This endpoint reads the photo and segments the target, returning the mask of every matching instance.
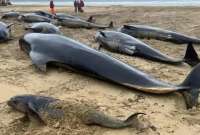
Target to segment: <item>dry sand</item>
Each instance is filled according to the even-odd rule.
[[[27,56],[19,50],[18,44],[18,40],[25,32],[23,29],[23,24],[16,22],[12,30],[14,40],[0,45],[0,86],[1,90],[0,99],[0,128],[0,134],[24,135],[35,134],[39,135],[62,134],[78,134],[83,135],[87,133],[82,130],[83,125],[76,125],[76,130],[69,132],[69,125],[66,124],[66,128],[47,127],[33,127],[23,123],[17,123],[14,121],[23,115],[13,112],[5,103],[9,98],[18,94],[38,94],[55,97],[64,100],[69,98],[73,98],[79,100],[84,100],[92,102],[99,106],[104,112],[122,119],[135,112],[143,112],[147,114],[146,118],[157,128],[156,132],[150,129],[140,132],[133,128],[114,130],[103,128],[99,128],[93,127],[84,129],[91,130],[95,130],[95,135],[135,135],[133,134],[150,135],[195,135],[200,134],[200,116],[199,107],[195,110],[186,110],[183,98],[180,94],[158,95],[152,95],[140,92],[113,84],[102,81],[66,70],[55,68],[49,68],[47,73],[41,73],[36,70]],[[127,23],[144,24],[160,27],[184,33],[190,35],[200,37],[200,9],[191,7],[130,7],[114,6],[112,7],[87,7],[85,13],[80,15],[86,18],[91,15],[95,15],[98,23],[103,24],[108,24],[111,20],[115,22],[115,26],[117,27]],[[105,53],[112,56],[153,76],[161,80],[176,84],[180,84],[191,70],[191,67],[185,64],[178,66],[172,66],[158,63],[138,58],[109,52],[105,50],[101,50]],[[97,30],[61,28],[64,35],[84,43],[93,48],[97,48],[97,43],[95,43],[93,37]],[[184,56],[186,45],[178,45],[152,40],[143,40],[155,48],[167,54],[176,58],[181,58]],[[38,6],[13,6],[9,7],[1,7],[0,12],[4,12],[12,10],[23,11],[44,10],[48,10],[48,7]],[[59,12],[73,13],[73,7],[60,7],[56,9]],[[200,56],[200,47],[196,46],[195,47]]]

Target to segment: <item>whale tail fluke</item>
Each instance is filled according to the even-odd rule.
[[[125,120],[120,120],[116,118],[114,118],[104,114],[105,113],[93,111],[88,111],[86,116],[84,118],[83,122],[88,125],[97,125],[103,127],[115,129],[117,129],[129,127],[135,127],[137,126],[139,122],[138,119],[138,115],[145,115],[145,113],[135,113],[130,116]]]
[[[187,109],[191,108],[195,106],[197,106],[198,102],[199,93],[200,85],[199,81],[200,79],[200,64],[199,64],[195,66],[186,78],[181,84],[180,86],[186,87],[187,88],[183,91],[180,92],[183,94],[183,95],[185,99],[186,103]]]
[[[194,66],[198,64],[199,62],[200,64],[200,60],[197,53],[194,48],[192,43],[188,43],[188,44],[184,58],[184,62],[190,65],[190,66]]]
[[[137,117],[137,116],[141,114],[142,115],[147,115],[144,113],[135,113],[131,115],[123,122],[127,124],[125,125],[132,125],[132,124],[135,120]]]

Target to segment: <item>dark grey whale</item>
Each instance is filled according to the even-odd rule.
[[[90,16],[86,21],[85,19],[78,17],[80,16],[75,16],[64,13],[56,13],[56,14],[55,18],[58,19],[65,19],[66,18],[77,19],[89,22],[94,23],[95,23],[95,18],[92,16]]]
[[[116,118],[107,115],[100,111],[96,109],[93,106],[87,107],[90,106],[83,102],[74,104],[75,101],[70,101],[72,102],[66,101],[61,101],[61,100],[50,97],[41,96],[33,95],[19,95],[13,97],[9,100],[7,102],[8,105],[18,111],[25,114],[25,117],[32,118],[37,120],[41,123],[46,125],[46,121],[43,119],[43,115],[47,114],[50,117],[57,118],[57,119],[69,116],[64,114],[71,114],[70,116],[76,117],[77,115],[85,125],[97,125],[103,127],[111,128],[116,129],[130,127],[134,127],[140,124],[139,120],[138,120],[137,116],[145,113],[135,113],[130,116],[125,120],[120,120]],[[75,111],[71,111],[72,108]],[[74,106],[72,107],[69,108],[69,106]],[[65,103],[66,105],[66,110],[65,107]]]
[[[20,15],[20,13],[19,12],[15,12],[11,11],[11,12],[4,13],[1,18],[2,19],[17,19]]]
[[[33,12],[33,13],[37,15],[43,16],[51,19],[55,18],[55,15],[52,14],[44,11],[38,10]]]
[[[181,64],[185,61],[186,62],[191,65],[193,66],[199,63],[200,62],[195,60],[198,59],[198,56],[191,55],[193,54],[197,54],[195,50],[193,49],[187,49],[186,54],[187,52],[185,59],[181,60],[178,60],[174,58],[172,58],[166,55],[155,49],[143,42],[133,37],[123,33],[114,31],[101,31],[97,33],[95,38],[98,43],[99,43],[99,48],[97,49],[100,49],[100,47],[104,47],[112,51],[117,52],[124,54],[126,54],[132,56],[136,56],[144,58],[155,61],[171,64]],[[193,48],[193,46],[192,45],[188,45],[188,48]],[[192,64],[189,63],[194,63]]]
[[[140,38],[155,39],[159,40],[164,41],[170,42],[178,44],[186,44],[190,43],[195,44],[200,44],[200,39],[196,38],[198,37],[193,37],[189,36],[179,33],[163,29],[162,29],[155,27],[148,26],[144,25],[125,25],[118,29],[118,31],[119,31],[127,34],[132,36],[136,38]]]
[[[34,13],[25,13],[27,14],[23,14],[18,17],[18,20],[23,21],[29,23],[44,22],[50,22],[53,20],[49,18],[44,16],[38,15]]]
[[[108,26],[106,26],[97,24],[84,20],[77,18],[59,18],[58,17],[57,22],[56,24],[58,25],[65,26],[69,28],[82,28],[93,29],[91,28],[102,29],[111,28],[113,27],[113,23],[112,20]]]
[[[103,53],[97,51],[81,43],[66,37],[60,35],[52,34],[48,34],[30,33],[23,36],[19,41],[20,48],[24,51],[29,55],[31,59],[33,64],[37,66],[41,71],[46,71],[46,65],[49,63],[59,63],[68,68],[77,71],[90,75],[103,80],[107,80],[133,89],[149,93],[159,94],[163,94],[175,92],[179,92],[183,94],[186,102],[187,108],[190,108],[197,105],[200,85],[199,81],[200,79],[200,64],[195,67],[184,81],[179,85],[175,85],[160,81],[145,73],[118,60],[111,57]]]
[[[38,23],[34,23],[30,26],[26,26],[25,29],[26,30],[30,30],[31,32],[40,33],[44,33],[48,34],[46,33],[53,34],[61,34],[61,33],[58,27],[50,23],[45,22],[42,22]]]

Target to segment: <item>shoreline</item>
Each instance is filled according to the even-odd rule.
[[[168,9],[175,9],[173,8],[182,9],[198,9],[200,6],[200,5],[192,6],[169,6],[165,5],[161,6],[145,6],[143,5],[139,6],[135,6],[127,5],[129,6],[121,5],[116,5],[108,6],[110,5],[104,6],[105,5],[100,6],[96,5],[86,5],[85,8],[89,8],[90,7],[92,9],[96,9],[100,10],[98,9],[112,8],[116,8],[116,9],[120,8],[124,9],[128,8],[129,9],[133,7],[137,8],[135,9],[145,8],[150,9],[148,8],[154,7],[155,9],[159,9],[161,8],[166,9],[170,8]],[[35,4],[31,5],[28,4],[20,5],[13,4],[13,5],[4,6],[0,6],[1,7],[3,8],[0,8],[0,13],[3,10],[12,8],[14,10],[15,8],[19,9],[24,8],[24,10],[27,10],[27,8],[38,7],[38,8],[42,8],[44,11],[44,8],[47,8],[48,11],[49,7],[48,5]],[[72,5],[56,5],[56,8],[60,10],[64,10],[62,9],[67,7],[71,10],[73,10],[74,6]]]
[[[125,6],[130,7],[134,6],[139,7],[137,6],[152,7],[191,7],[189,6],[196,7],[200,7],[200,1],[198,2],[192,2],[194,3],[188,2],[161,2],[163,3],[155,2],[123,2],[125,3],[121,2],[103,2],[105,3],[99,2],[86,2],[84,3],[88,6],[102,6],[100,7],[109,6]],[[35,5],[33,6],[37,5],[46,6],[44,5],[49,5],[49,3],[47,2],[12,2],[14,6],[15,5]],[[58,6],[62,6],[64,5],[69,6],[73,6],[73,2],[55,2],[55,5]]]

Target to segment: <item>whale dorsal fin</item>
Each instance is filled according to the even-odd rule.
[[[200,64],[200,60],[197,53],[194,48],[192,44],[193,43],[188,43],[188,44],[184,58],[184,61],[191,66],[194,66],[198,64],[199,62]]]

